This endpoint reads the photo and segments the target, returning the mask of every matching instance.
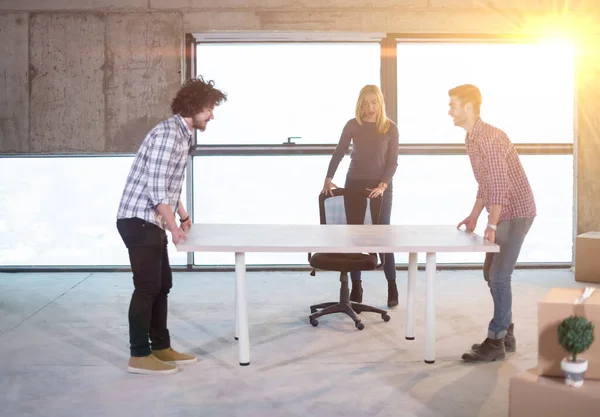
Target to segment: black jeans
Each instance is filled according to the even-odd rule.
[[[167,298],[172,286],[172,273],[168,258],[166,233],[162,228],[138,218],[117,219],[117,228],[128,250],[133,276],[134,290],[129,309],[129,327],[131,356],[138,357],[150,355],[153,350],[170,348],[170,336],[167,327]]]
[[[378,224],[390,225],[391,220],[391,215],[393,195],[393,182],[389,181],[388,188],[384,191],[382,205]],[[384,265],[383,267],[385,276],[388,281],[395,281],[396,277],[395,257],[393,253],[386,253],[384,256]],[[345,188],[376,188],[380,181],[376,180],[358,180],[346,178],[345,184]],[[351,280],[361,280],[361,271],[351,271]]]

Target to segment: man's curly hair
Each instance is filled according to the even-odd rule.
[[[187,80],[180,88],[171,104],[171,109],[173,114],[178,114],[184,117],[191,117],[201,112],[206,107],[218,106],[223,101],[227,100],[226,94],[215,88],[213,80],[205,81],[200,75],[198,78]]]

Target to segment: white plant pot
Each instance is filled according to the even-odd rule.
[[[588,366],[588,360],[583,359],[579,359],[574,362],[569,358],[564,358],[561,362],[561,368],[565,374],[565,381],[568,386],[579,387],[583,385],[584,381],[584,375],[587,370]]]

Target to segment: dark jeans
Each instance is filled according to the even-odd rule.
[[[166,349],[170,347],[170,336],[167,327],[167,298],[172,285],[172,273],[168,258],[166,233],[162,228],[138,218],[117,219],[117,228],[128,250],[133,276],[134,290],[129,309],[129,327],[131,356],[139,357],[151,354],[152,350]]]
[[[500,247],[500,253],[487,253],[484,264],[483,271],[484,278],[489,286],[494,305],[494,313],[488,328],[488,338],[496,339],[505,337],[509,325],[512,321],[512,293],[511,278],[525,238],[533,222],[534,218],[516,218],[502,221],[498,224],[496,234],[496,242]]]
[[[391,214],[393,195],[393,182],[390,181],[387,188],[383,194],[383,200],[378,224],[389,225],[391,220]],[[393,253],[386,253],[384,256],[384,267],[383,267],[385,276],[388,281],[394,281],[396,278],[395,258]],[[380,181],[366,180],[358,180],[346,178],[345,184],[344,188],[373,188],[377,187]],[[361,280],[361,271],[351,271],[351,280]]]

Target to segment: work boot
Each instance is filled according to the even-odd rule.
[[[178,365],[179,364],[188,364],[197,363],[198,361],[197,357],[190,355],[185,354],[175,351],[170,347],[166,349],[154,350],[152,354],[157,358],[164,362],[166,362]]]
[[[484,342],[476,349],[474,349],[462,355],[462,359],[466,362],[488,362],[498,360],[503,360],[506,356],[506,352],[504,343],[504,339],[494,339],[486,338]]]
[[[128,372],[139,374],[173,374],[178,372],[178,368],[174,365],[162,361],[152,355],[141,357],[130,357],[128,369]]]
[[[350,301],[358,303],[362,303],[363,291],[362,285],[362,280],[352,280],[352,287],[350,295]]]
[[[512,353],[516,351],[516,339],[514,335],[514,323],[511,323],[507,329],[507,333],[504,339],[505,349],[507,353]],[[471,348],[473,350],[474,350],[478,349],[481,344],[473,344]]]
[[[394,307],[398,305],[398,291],[397,287],[396,282],[395,280],[388,280],[388,295],[387,306],[390,307]]]

